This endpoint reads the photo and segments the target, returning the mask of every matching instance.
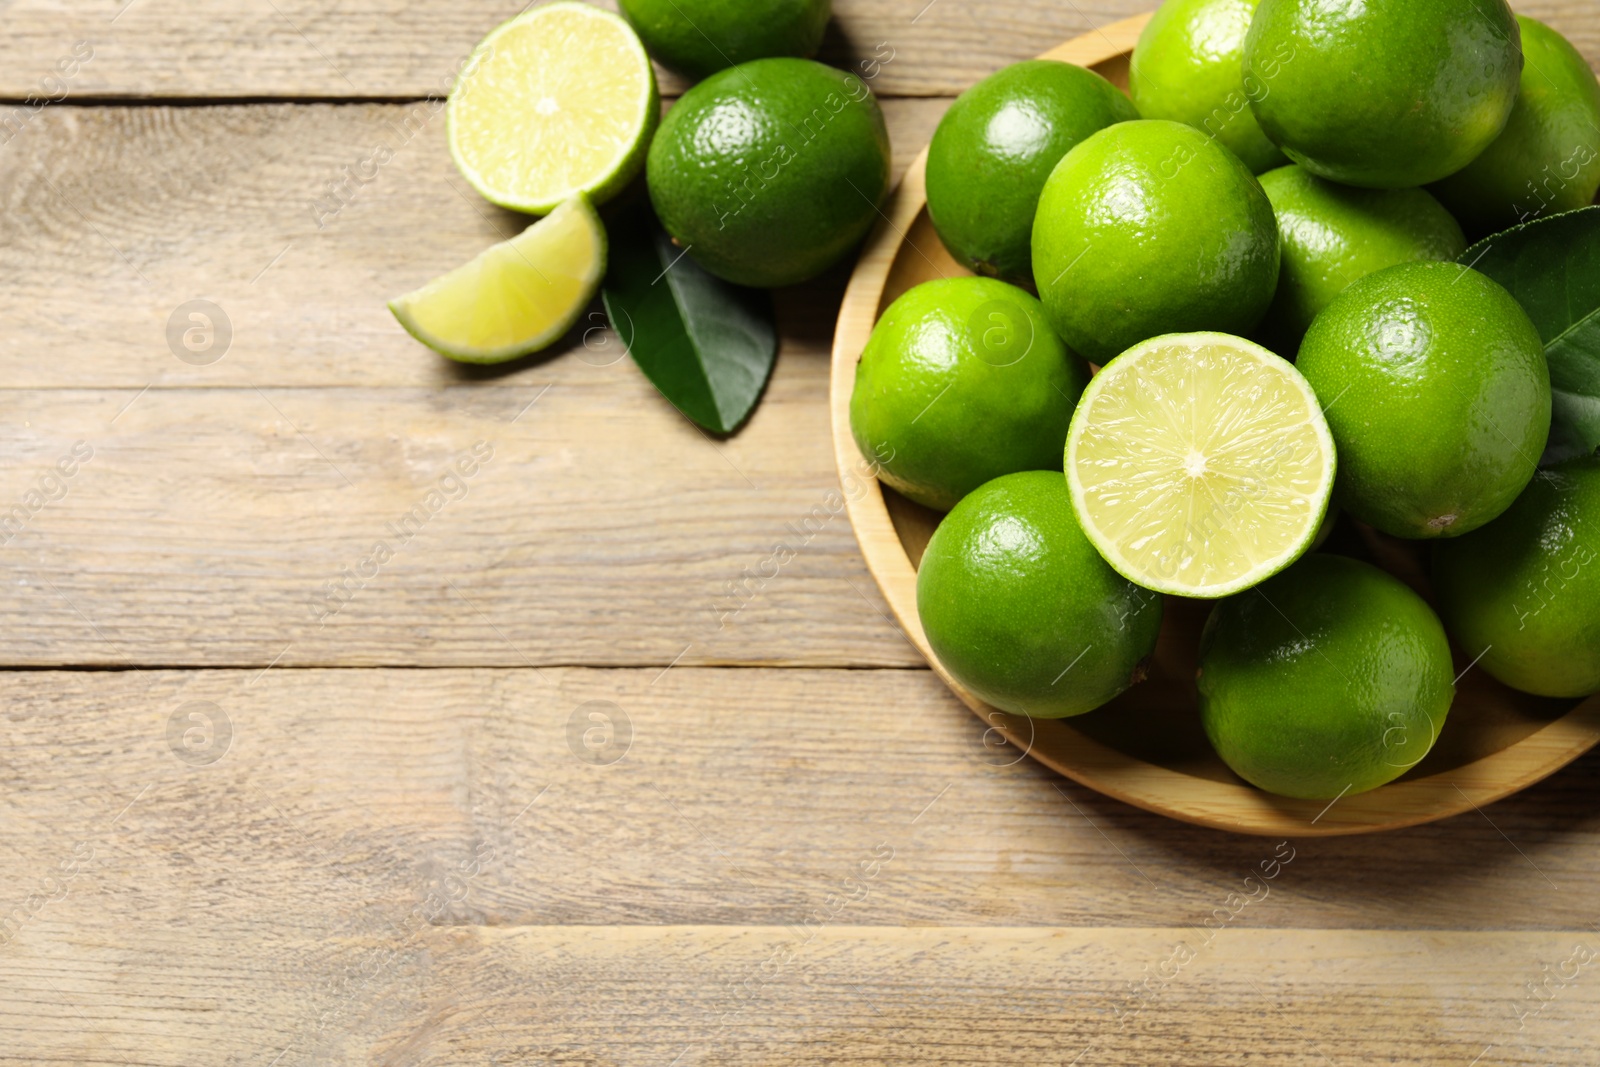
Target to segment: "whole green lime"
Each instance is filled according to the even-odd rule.
[[[1086,539],[1074,514],[1065,480],[1059,471],[1016,472],[985,484],[964,499],[939,525],[925,551],[918,575],[917,598],[920,620],[938,660],[957,682],[1002,711],[1040,718],[1061,718],[1091,712],[1142,679],[1158,638],[1163,606],[1161,597],[1133,585],[1110,568]]]
[[[1276,351],[1291,357],[1314,318],[1352,283],[1383,268],[1407,262],[1455,260],[1467,247],[1459,224],[1431,195],[1420,189],[1373,190],[1344,186],[1321,179],[1295,164],[1266,173],[1259,179],[1277,214],[1283,257],[1277,293],[1261,330]]]
[[[1518,16],[1525,59],[1519,97],[1501,136],[1463,170],[1435,185],[1432,189],[1475,239],[1538,217],[1583,207],[1593,202],[1600,185],[1600,81],[1581,54],[1559,33],[1531,17]]]
[[[1245,333],[1257,324],[1273,298],[1279,270],[1279,238],[1272,207],[1257,180],[1236,156],[1195,128],[1163,119],[1116,124],[1089,137],[1066,155],[1049,178],[1041,197],[1032,240],[1035,282],[1051,321],[1068,345],[1095,363],[1103,363],[1136,343],[1166,333],[1206,332]]]
[[[1323,800],[1367,791],[1389,782],[1420,762],[1436,741],[1454,697],[1451,653],[1444,628],[1430,607],[1405,584],[1373,566],[1341,556],[1316,553],[1254,589],[1217,604],[1201,635],[1198,681],[1201,722],[1218,755],[1240,777],[1266,791],[1293,798]]]
[[[1477,532],[1436,547],[1433,559],[1433,580],[1440,613],[1460,645],[1489,674],[1514,688],[1549,697],[1581,697],[1600,691],[1600,458],[1582,457],[1539,472],[1508,512]]]
[[[703,78],[726,68],[757,59],[776,57],[812,57],[820,46],[830,14],[831,0],[618,0],[622,12],[636,30],[652,56],[671,69],[693,78]]]
[[[796,284],[817,275],[847,255],[871,229],[890,180],[890,145],[882,110],[862,79],[806,59],[762,59],[717,73],[689,90],[663,119],[647,158],[650,197],[664,227],[706,270],[736,284],[767,288]]]
[[[1263,88],[1250,102],[1263,131],[1293,160],[1322,177],[1350,185],[1399,189],[1434,182],[1465,167],[1501,134],[1516,99],[1522,63],[1517,24],[1505,0],[1369,0],[1336,4],[1323,0],[1262,0],[1245,43],[1244,76]]]
[[[874,330],[858,363],[850,410],[853,433],[863,455],[876,459],[880,478],[912,500],[946,512],[985,482],[1018,471],[1061,469],[1064,444],[1076,404],[1090,377],[1087,365],[1063,345],[1050,326],[1037,299],[1020,289],[993,279],[968,277],[927,282],[905,293],[888,308]]]
[[[1549,433],[1551,406],[1549,375],[1539,334],[1523,309],[1499,284],[1477,272],[1452,263],[1410,263],[1388,268],[1354,283],[1316,319],[1301,345],[1297,364],[1320,399],[1338,450],[1339,464],[1336,498],[1347,512],[1387,533],[1406,538],[1455,537],[1486,524],[1507,509],[1532,478]]]
[[[929,148],[926,170],[928,209],[937,232],[952,255],[975,273],[1025,285],[1031,280],[1031,233],[1041,191],[1052,170],[1068,150],[1105,126],[1139,117],[1128,97],[1099,75],[1075,65],[1035,59],[1010,66],[974,85],[957,99],[940,122]]]
[[[1250,99],[1266,90],[1257,80],[1247,84],[1243,76],[1244,42],[1259,0],[1166,0],[1147,23],[1133,52],[1129,75],[1130,94],[1143,118],[1181,121],[1215,137],[1257,174],[1288,162],[1262,131],[1250,106]]]

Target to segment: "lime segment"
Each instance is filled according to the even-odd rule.
[[[1295,367],[1257,345],[1225,334],[1199,333],[1158,337],[1133,347],[1109,363],[1086,389],[1069,431],[1064,462],[1075,508],[1088,538],[1119,573],[1145,588],[1186,597],[1219,598],[1250,588],[1289,565],[1309,549],[1327,510],[1336,468],[1333,440],[1314,393]]]
[[[480,43],[451,93],[447,112],[449,148],[461,173],[486,199],[505,208],[542,215],[581,192],[600,203],[621,189],[639,171],[660,110],[652,66],[636,34],[620,17],[583,3],[562,0],[533,9],[500,26]]]
[[[603,225],[589,202],[581,196],[571,200],[509,241],[494,245],[464,265],[389,303],[390,310],[413,337],[444,355],[461,362],[498,363],[538,351],[564,335],[592,299],[605,272],[607,244]]]

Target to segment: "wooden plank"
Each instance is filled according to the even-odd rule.
[[[516,929],[438,928],[423,922],[424,903],[354,917],[346,929],[323,931],[280,918],[271,942],[211,924],[197,899],[190,930],[145,923],[64,930],[23,957],[0,958],[7,995],[0,1001],[1,1063],[82,1065],[234,1063],[291,1067],[327,1063],[491,1065],[537,1063],[668,1064],[1077,1064],[1081,1067],[1147,1067],[1151,1064],[1314,1067],[1375,1063],[1422,1067],[1591,1065],[1600,1033],[1595,934],[1418,933],[1391,931],[1230,931],[1203,949],[1192,935],[1165,929],[863,928],[842,920],[815,928],[547,926]],[[1525,986],[1564,966],[1573,981],[1553,983],[1542,1013]]]
[[[598,303],[553,357],[524,361],[500,372],[471,372],[434,355],[404,334],[384,304],[522,228],[530,220],[482,202],[456,173],[444,143],[444,121],[425,105],[48,108],[5,148],[9,162],[0,167],[0,276],[7,280],[4,303],[14,327],[0,339],[0,383],[9,388],[80,386],[103,388],[317,385],[449,385],[488,378],[501,382],[597,381],[597,364],[625,391],[637,376],[617,340],[596,330],[605,320]],[[785,362],[816,360],[821,372],[848,266],[817,282],[779,296]],[[929,140],[947,101],[889,101],[887,108],[899,174]],[[226,323],[193,353],[181,343],[196,299],[212,302],[211,319]]]
[[[21,100],[30,93],[98,98],[418,98],[447,92],[459,67],[486,32],[528,6],[519,0],[475,0],[449,8],[426,9],[394,0],[369,0],[357,7],[302,0],[280,0],[260,7],[219,0],[197,0],[179,8],[154,0],[111,0],[65,12],[44,0],[15,0],[6,13],[18,28],[0,53],[15,69],[0,77],[0,96]],[[1039,2],[1019,4],[1000,17],[957,0],[840,0],[820,58],[870,77],[880,95],[952,95],[987,71],[1139,10],[1137,0],[1103,0],[1074,11]],[[658,67],[662,90],[672,96],[689,83]],[[983,34],[973,35],[973,22],[984,16]],[[231,45],[235,41],[251,41],[248,52]],[[597,5],[616,10],[614,0]]]
[[[1577,988],[1518,1033],[1519,979],[1541,956],[1556,965],[1571,957],[1574,937],[1460,934],[1241,932],[1167,971],[1174,976],[1141,997],[1129,993],[1177,956],[1185,938],[1168,930],[861,929],[845,926],[819,929],[491,930],[430,938],[439,980],[417,984],[413,1012],[345,1046],[388,1054],[425,1052],[468,1062],[530,1046],[622,1062],[814,1064],[902,1063],[911,1049],[919,1062],[1109,1064],[1200,1063],[1217,1065],[1382,1063],[1460,1066],[1494,1046],[1498,1064],[1590,1064],[1599,1029],[1593,1017],[1596,989]],[[517,1004],[517,1027],[496,1016],[495,1004]],[[576,1004],[563,990],[593,991]]]
[[[22,101],[29,93],[86,97],[153,97],[418,98],[446,91],[456,68],[485,33],[523,8],[523,0],[472,0],[452,5],[427,5],[388,0],[333,4],[317,0],[276,0],[269,4],[240,4],[230,0],[107,0],[63,6],[53,0],[15,0],[6,8],[7,32],[0,54],[0,96]],[[1003,5],[970,0],[835,0],[835,21],[824,44],[823,60],[873,74],[876,90],[887,95],[953,95],[1004,64],[1032,57],[1068,39],[1156,6],[1154,0],[1097,0],[1063,4],[1048,0],[1014,0]],[[1592,62],[1600,60],[1600,35],[1587,0],[1525,0],[1517,10],[1548,21],[1567,34]],[[71,65],[75,43],[89,42],[93,58]],[[47,82],[63,58],[74,76],[61,82]],[[669,93],[684,84],[670,76],[662,81]]]
[[[1597,755],[1502,803],[1432,826],[1369,837],[1278,842],[1204,831],[1132,809],[1051,775],[1016,753],[985,749],[982,727],[927,671],[711,670],[350,670],[35,672],[0,674],[5,733],[0,821],[0,960],[30,959],[53,946],[154,945],[157,930],[178,930],[242,956],[269,954],[280,941],[344,937],[405,910],[481,856],[469,893],[432,923],[513,926],[664,924],[799,925],[823,911],[827,924],[1169,928],[1181,931],[1335,928],[1556,931],[1591,928],[1600,909],[1600,818],[1592,799]],[[57,871],[77,858],[84,872],[62,886]]]
[[[0,602],[0,661],[10,665],[454,665],[743,663],[918,666],[922,660],[894,627],[859,556],[829,454],[822,360],[784,358],[753,421],[731,441],[713,441],[677,413],[629,366],[593,367],[574,359],[569,374],[432,389],[0,390],[1,580],[14,594]]]

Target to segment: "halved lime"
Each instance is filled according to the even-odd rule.
[[[504,208],[542,215],[581,192],[602,203],[637,175],[659,117],[659,96],[650,60],[633,29],[617,15],[574,0],[560,0],[525,12],[492,31],[472,54],[451,92],[446,116],[451,154],[464,177],[488,200]]]
[[[604,226],[588,200],[581,195],[570,200],[511,240],[494,245],[466,264],[389,303],[390,310],[413,337],[454,361],[486,364],[504,362],[540,350],[565,334],[594,296],[606,270],[607,242]]]
[[[1219,598],[1248,589],[1288,566],[1309,549],[1327,512],[1336,468],[1334,441],[1312,388],[1291,364],[1253,343],[1222,333],[1164,335],[1138,344],[1107,364],[1085,391],[1073,419],[1066,446],[1065,468],[1076,512],[1089,539],[1118,573],[1145,588],[1186,597]]]

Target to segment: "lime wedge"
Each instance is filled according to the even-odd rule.
[[[514,238],[491,247],[466,264],[389,303],[390,310],[413,337],[451,359],[473,363],[500,363],[543,349],[564,334],[594,297],[606,268],[607,240],[603,225],[587,199],[580,194]]]
[[[542,215],[581,192],[598,203],[610,198],[638,173],[659,116],[659,99],[651,63],[636,33],[618,16],[583,3],[561,0],[525,12],[492,31],[480,44],[458,78],[449,98],[447,117],[449,148],[462,175],[489,201],[509,209]]]
[[[1310,548],[1327,511],[1336,469],[1334,442],[1311,386],[1291,364],[1249,341],[1220,333],[1157,336],[1120,354],[1092,379],[1076,410],[1067,439],[1065,466],[1075,510],[1088,538],[1117,572],[1145,588],[1185,597],[1220,598],[1248,589],[1290,565]]]

